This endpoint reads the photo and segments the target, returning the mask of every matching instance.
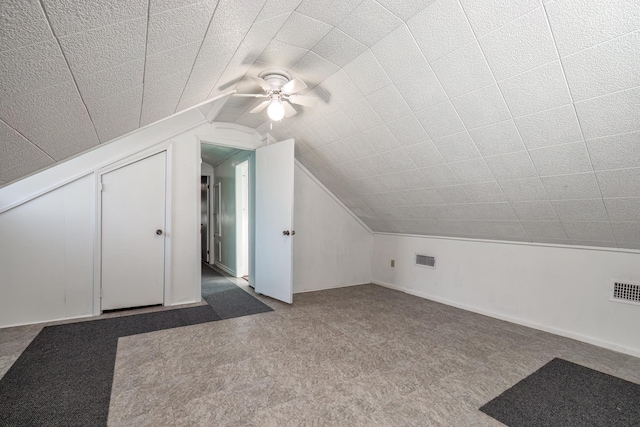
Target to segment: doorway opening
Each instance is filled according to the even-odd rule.
[[[208,262],[202,262],[202,282],[201,289],[204,300],[210,301],[205,294],[212,292],[210,276],[205,281],[205,274],[219,276],[250,294],[268,297],[292,304],[292,238],[295,233],[293,229],[294,157],[294,139],[259,145],[252,149],[254,142],[223,141],[201,141],[201,175],[208,177],[209,217]],[[198,243],[206,241],[205,235]],[[202,226],[203,234],[208,232]],[[201,177],[197,185],[203,182]]]
[[[201,271],[201,297],[223,318],[256,313],[269,309],[252,290],[249,285],[252,271],[251,226],[253,220],[251,191],[253,187],[252,178],[252,164],[255,155],[255,151],[205,143],[201,143],[201,203],[207,206],[201,206],[201,224],[209,224],[208,228],[201,225],[202,264]]]

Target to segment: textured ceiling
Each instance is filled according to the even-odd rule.
[[[25,175],[234,88],[243,91],[256,90],[239,79],[273,66],[280,66],[309,83],[310,92],[324,100],[314,109],[299,108],[300,114],[273,126],[276,138],[296,137],[298,158],[374,230],[409,233],[632,248],[640,248],[640,2],[636,0],[302,0],[228,0],[199,2],[186,0],[2,0],[0,14],[0,186]],[[233,98],[216,118],[268,131],[265,115],[247,114],[254,100]]]
[[[201,157],[203,162],[213,167],[237,153],[241,151],[237,149],[229,147],[213,145],[209,144],[201,144]]]

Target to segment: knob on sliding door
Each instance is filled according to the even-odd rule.
[[[156,234],[158,235],[162,235],[163,231],[161,229],[157,229],[159,230],[156,230]]]

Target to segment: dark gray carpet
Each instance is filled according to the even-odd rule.
[[[204,263],[202,265],[202,296],[221,318],[225,319],[270,311],[272,311],[271,308],[237,286],[215,270]]]
[[[119,337],[220,320],[219,316],[208,306],[188,308],[47,327],[40,332],[0,381],[0,426],[102,426],[107,424],[107,420],[117,345]]]
[[[586,426],[621,427],[640,427],[640,385],[561,359],[556,358],[544,366],[480,408],[481,411],[510,427],[559,427],[582,427]]]
[[[0,381],[0,426],[105,426],[107,423],[118,338],[131,335],[191,325],[273,310],[250,295],[210,268],[203,266],[203,296],[210,305],[62,325],[45,327],[36,337]]]

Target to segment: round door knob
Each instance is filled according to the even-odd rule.
[[[293,229],[291,232],[291,235],[295,235],[295,231]]]
[[[285,230],[284,232],[283,230],[283,235],[290,235],[290,234],[289,230]]]
[[[158,235],[162,235],[163,231],[159,229],[157,231],[156,229],[156,234]]]

